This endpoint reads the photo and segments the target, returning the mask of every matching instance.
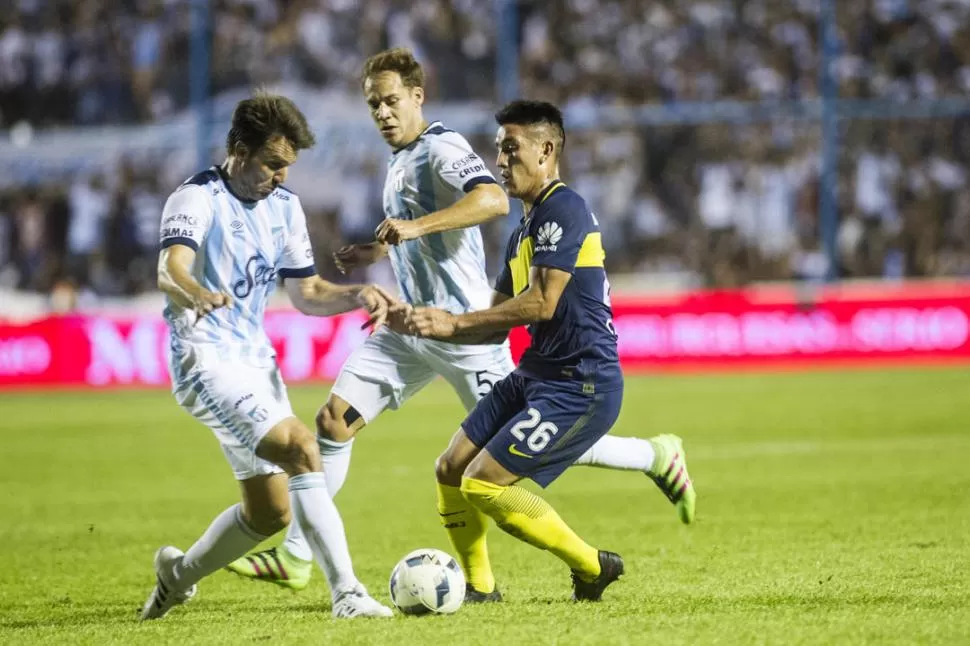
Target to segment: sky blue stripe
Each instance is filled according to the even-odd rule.
[[[250,209],[246,209],[241,203],[233,204],[244,211],[240,214],[232,210],[218,221],[219,226],[213,228],[218,231],[219,252],[228,254],[232,262],[232,268],[228,278],[230,283],[225,286],[228,292],[233,296],[234,304],[223,313],[225,323],[220,327],[227,328],[233,338],[243,342],[247,342],[248,338],[240,323],[244,312],[244,306],[233,292],[233,281],[246,277],[245,264],[251,254],[246,243],[248,237],[256,237],[255,244],[259,245],[259,236],[250,224],[246,224],[248,235],[234,236],[230,235],[227,241],[225,227],[233,220],[249,221]],[[216,262],[223,260],[219,258]]]
[[[407,273],[403,266],[403,262],[400,256],[400,252],[398,248],[392,246],[391,255],[392,267],[399,287],[403,296],[407,302],[413,304],[415,302],[405,280]]]
[[[174,334],[170,336],[169,348],[170,352],[170,364],[173,368],[174,373],[173,377],[173,381],[176,385],[182,383],[185,377],[179,357],[179,349],[175,335]]]
[[[414,283],[414,295],[418,298],[418,302],[426,304],[434,302],[434,285],[427,267],[428,261],[420,251],[421,240],[410,240],[401,244],[396,248],[401,249],[408,262],[403,264],[409,269],[407,277],[402,275],[402,281],[411,278]],[[407,165],[411,165],[418,174],[419,189],[418,202],[419,207],[428,212],[425,208],[425,201],[422,199],[420,177],[422,159],[427,160],[427,151],[413,153],[407,158],[402,158],[401,163]],[[397,191],[393,191],[398,204],[398,214],[403,217],[413,218],[413,214]]]
[[[398,247],[403,247],[408,257],[412,275],[414,279],[416,291],[422,303],[433,303],[435,291],[431,276],[427,266],[428,260],[420,251],[421,244],[420,239],[405,241]]]
[[[432,234],[424,237],[431,251],[431,258],[426,258],[421,252],[421,244],[414,244],[410,250],[415,268],[416,277],[422,292],[426,292],[425,302],[433,302],[435,298],[434,280],[429,269],[429,263],[435,262],[435,274],[439,277],[443,274],[438,263],[446,259],[449,255],[441,234]],[[414,163],[418,192],[418,203],[424,214],[430,214],[438,210],[435,201],[433,171],[430,160],[430,147],[426,142],[416,156]],[[448,285],[446,280],[446,290]]]
[[[435,274],[443,282],[448,298],[448,309],[454,311],[458,309],[463,312],[468,311],[470,303],[463,290],[450,274],[442,269],[441,263],[453,255],[448,248],[446,235],[455,236],[468,235],[478,231],[477,227],[473,229],[455,232],[437,233],[426,236],[432,251],[432,257],[436,261]],[[435,199],[433,170],[430,160],[430,146],[425,146],[424,154],[418,165],[418,183],[420,204],[426,213],[431,213],[439,209]]]
[[[214,291],[220,289],[220,281],[217,268],[216,268],[212,259],[214,256],[218,257],[218,249],[214,233],[218,227],[212,227],[205,243],[200,251],[200,255],[196,260],[203,265],[203,278],[206,288]],[[197,326],[202,331],[206,333],[207,340],[216,343],[221,339],[213,321],[200,321]]]
[[[428,145],[424,145],[414,161],[418,192],[418,201],[419,205],[426,215],[438,210],[435,201],[433,178],[433,171],[430,160],[430,149]]]
[[[439,268],[438,275],[444,283],[448,296],[448,310],[455,312],[457,307],[462,312],[467,312],[470,308],[470,303],[459,285],[447,271],[444,271],[439,263]]]

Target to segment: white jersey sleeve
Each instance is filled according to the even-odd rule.
[[[314,260],[306,221],[306,217],[299,199],[293,194],[289,194],[289,198],[291,206],[289,227],[278,269],[279,278],[303,278],[315,275]]]
[[[197,251],[203,242],[212,222],[213,212],[208,191],[201,185],[185,184],[170,195],[164,207],[160,225],[160,244],[163,249],[178,244],[185,245]]]
[[[484,162],[472,149],[464,137],[454,132],[447,132],[433,138],[429,144],[429,160],[435,173],[447,184],[466,193],[479,184],[488,183],[497,183]]]

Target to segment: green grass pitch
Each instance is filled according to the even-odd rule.
[[[140,625],[135,616],[153,583],[152,552],[163,543],[187,547],[215,515],[237,499],[236,485],[210,432],[179,410],[166,392],[0,394],[0,554],[0,644],[235,644],[258,643],[389,644],[628,644],[970,643],[970,371],[962,368],[867,372],[630,378],[616,434],[682,434],[699,495],[697,524],[683,528],[672,507],[648,479],[638,474],[574,468],[550,488],[547,498],[587,541],[624,554],[628,572],[600,604],[571,604],[568,574],[556,559],[493,530],[490,541],[496,574],[508,602],[496,606],[463,608],[454,616],[342,622],[330,619],[328,595],[318,571],[309,590],[296,594],[220,572],[201,582],[198,598],[161,621]],[[337,500],[344,517],[358,574],[376,596],[387,602],[386,578],[397,559],[418,546],[450,549],[434,509],[433,461],[463,416],[456,397],[437,382],[419,397],[365,429],[356,445],[349,481]],[[294,407],[308,421],[328,391],[322,387],[290,389]]]

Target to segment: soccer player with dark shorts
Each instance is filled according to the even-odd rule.
[[[529,324],[532,340],[517,369],[498,383],[467,417],[436,464],[439,489],[453,487],[461,494],[448,512],[446,527],[469,579],[493,581],[486,546],[486,517],[491,517],[504,531],[561,559],[572,570],[573,600],[598,601],[607,587],[624,573],[624,562],[618,554],[594,548],[577,535],[544,499],[515,484],[527,477],[545,488],[609,431],[620,413],[624,381],[619,362],[599,223],[583,199],[560,180],[558,164],[566,139],[560,110],[547,102],[515,101],[496,113],[498,164],[508,194],[523,201],[527,214],[510,238],[492,308],[455,315],[439,309],[419,307],[407,312],[404,324],[412,335],[460,343],[493,342],[516,326]],[[652,478],[678,508],[684,523],[693,520],[696,498],[680,439],[670,435],[652,438],[658,455]],[[501,599],[495,587],[494,600]]]

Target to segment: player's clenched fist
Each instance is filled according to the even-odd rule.
[[[387,326],[392,331],[402,334],[411,334],[408,325],[408,319],[413,309],[410,304],[398,302],[392,305],[388,311]]]
[[[366,309],[369,315],[369,319],[363,327],[372,327],[375,331],[381,327],[387,322],[388,314],[392,306],[398,305],[398,301],[384,289],[377,285],[369,285],[361,288],[357,295],[357,299],[361,306]]]
[[[422,235],[420,223],[414,220],[396,219],[389,218],[384,220],[375,231],[375,236],[378,241],[387,244],[396,245],[402,242],[420,237]]]
[[[407,318],[408,331],[417,336],[435,338],[447,338],[453,336],[455,332],[455,315],[440,309],[425,307],[418,307],[413,309],[411,313]]]
[[[213,292],[200,287],[197,292],[191,296],[192,307],[198,317],[200,318],[216,309],[223,307],[230,307],[232,304],[232,298],[228,293],[222,292]]]

